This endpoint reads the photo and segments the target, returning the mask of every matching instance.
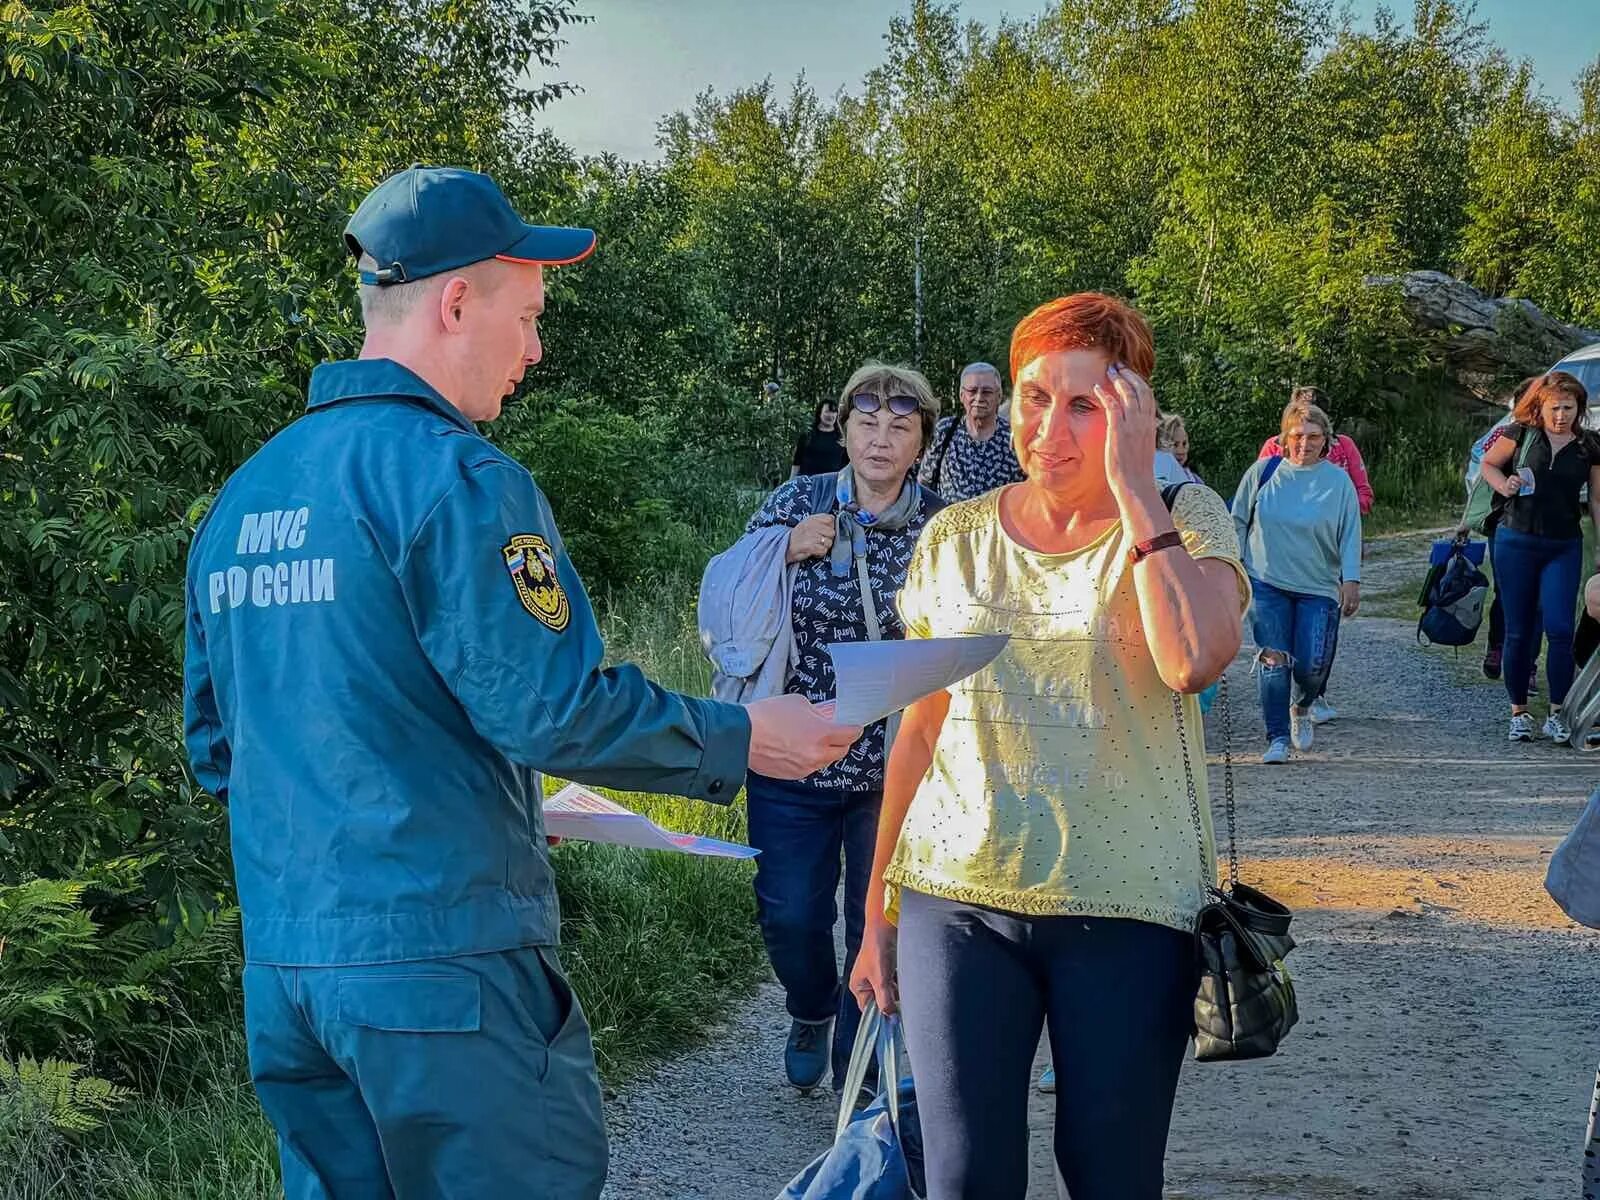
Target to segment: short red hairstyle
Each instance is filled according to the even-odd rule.
[[[1576,377],[1565,371],[1553,370],[1532,380],[1516,401],[1513,410],[1513,417],[1516,422],[1531,428],[1543,428],[1543,406],[1547,399],[1562,395],[1573,400],[1577,407],[1577,419],[1581,422],[1587,407],[1587,390]]]
[[[1011,376],[1014,383],[1023,368],[1041,355],[1055,351],[1088,348],[1103,350],[1113,362],[1121,362],[1146,379],[1151,378],[1155,363],[1153,336],[1149,325],[1140,313],[1119,298],[1095,292],[1082,292],[1050,301],[1034,309],[1018,323],[1012,336],[1010,355]]]

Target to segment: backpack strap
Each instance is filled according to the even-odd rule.
[[[1185,480],[1170,484],[1162,489],[1161,496],[1164,505],[1169,512],[1173,511],[1176,500],[1182,489],[1190,485],[1193,481]]]
[[[826,473],[806,477],[809,487],[809,503],[811,515],[821,515],[830,513],[833,509],[837,495],[837,474]]]
[[[1261,470],[1256,490],[1252,496],[1246,526],[1246,534],[1247,538],[1254,524],[1257,505],[1262,491],[1280,466],[1283,460],[1281,455],[1276,455],[1268,458]]]

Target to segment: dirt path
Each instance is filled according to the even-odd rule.
[[[1497,1200],[1577,1200],[1580,1144],[1600,1043],[1600,938],[1569,923],[1541,889],[1545,862],[1600,775],[1600,760],[1542,744],[1511,748],[1504,740],[1504,693],[1474,674],[1481,645],[1461,654],[1416,647],[1410,620],[1364,616],[1346,627],[1329,697],[1342,711],[1302,761],[1270,769],[1255,761],[1264,734],[1244,660],[1232,669],[1244,875],[1295,907],[1299,947],[1292,960],[1304,1018],[1278,1057],[1257,1064],[1185,1066],[1167,1158],[1168,1197],[1236,1200],[1345,1200],[1356,1197]],[[802,1100],[781,1083],[780,1056],[786,1025],[778,990],[771,984],[729,1016],[725,1029],[701,1050],[635,1084],[611,1102],[614,1200],[768,1200],[829,1139],[833,1117],[831,1093]],[[1403,613],[1422,542],[1401,536],[1376,542],[1366,568],[1368,595]],[[1048,1139],[1054,1099],[1036,1096],[1031,1112],[1035,1198],[1054,1196]]]

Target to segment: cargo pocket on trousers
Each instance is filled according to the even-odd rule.
[[[605,1179],[608,1156],[606,1132],[601,1107],[601,1096],[589,1026],[574,991],[560,967],[554,947],[536,947],[535,952],[554,1006],[545,1008],[535,1024],[545,1039],[545,1065],[538,1087],[539,1109],[538,1136],[546,1170],[554,1182],[548,1194],[563,1196],[597,1196]]]
[[[546,1074],[556,1056],[569,1052],[574,1041],[578,1042],[577,1051],[581,1057],[592,1059],[592,1048],[589,1044],[587,1024],[573,988],[561,968],[554,949],[547,947],[530,948],[542,973],[546,995],[530,1006],[532,1021],[546,1048]]]
[[[364,978],[345,978],[338,981],[338,1018],[344,1023],[382,1031],[413,1033],[478,1033],[481,1022],[480,982],[476,976],[389,975]]]

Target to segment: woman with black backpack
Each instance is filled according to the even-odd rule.
[[[1534,382],[1515,405],[1513,426],[1487,449],[1482,462],[1482,478],[1502,498],[1493,547],[1497,589],[1505,606],[1506,630],[1503,677],[1511,704],[1508,740],[1523,743],[1535,737],[1534,718],[1528,710],[1529,676],[1541,629],[1548,643],[1546,662],[1551,709],[1541,732],[1555,743],[1569,742],[1572,730],[1561,711],[1574,677],[1573,641],[1577,598],[1583,574],[1582,495],[1587,486],[1590,520],[1600,531],[1600,438],[1582,427],[1588,392],[1574,375],[1554,370]]]

